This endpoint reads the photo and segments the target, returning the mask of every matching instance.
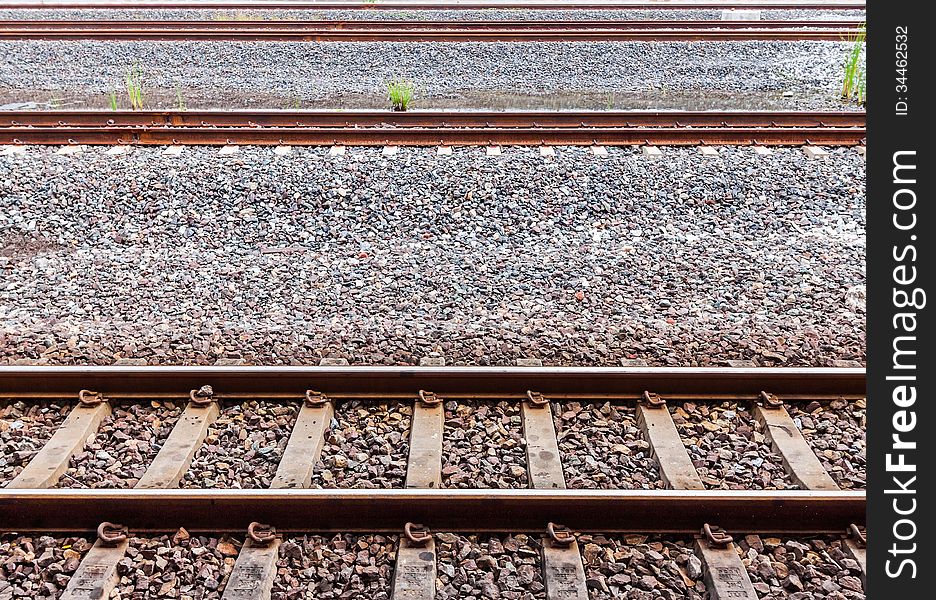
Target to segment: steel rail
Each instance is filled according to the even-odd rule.
[[[593,145],[617,146],[624,145],[821,145],[838,146],[861,145],[866,137],[866,129],[861,127],[819,128],[653,128],[649,127],[587,128],[357,128],[260,128],[240,127],[220,128],[188,127],[154,128],[80,128],[46,127],[24,128],[10,127],[0,129],[0,143],[11,145],[34,144],[77,145],[291,145],[412,146]]]
[[[161,31],[180,30],[227,31],[278,30],[385,30],[389,31],[400,30],[538,30],[581,31],[600,30],[707,29],[720,30],[743,29],[794,29],[798,28],[843,29],[859,29],[865,22],[861,20],[736,21],[696,20],[591,20],[557,21],[549,20],[515,21],[502,20],[486,21],[342,20],[311,20],[299,21],[277,20],[219,21],[191,20],[170,21],[162,20],[0,20],[0,30],[98,30],[102,31],[123,30],[156,30]]]
[[[698,10],[706,9],[815,10],[863,10],[867,7],[865,1],[847,0],[810,1],[806,0],[702,0],[697,2],[690,0],[619,0],[612,2],[543,2],[533,1],[479,2],[475,1],[453,2],[341,2],[292,0],[263,2],[237,1],[200,2],[163,0],[135,2],[119,2],[57,1],[53,0],[48,2],[14,2],[0,3],[0,9],[96,9],[139,10],[167,9],[188,10],[355,10],[374,11],[397,10],[470,10],[501,9],[589,11],[606,10]]]
[[[865,111],[798,112],[794,111],[477,111],[426,111],[418,110],[403,112],[373,111],[351,111],[229,110],[146,111],[58,110],[54,111],[0,111],[0,127],[153,127],[168,126],[213,127],[259,126],[266,127],[372,127],[381,126],[406,127],[631,127],[866,127]]]
[[[104,520],[123,523],[134,533],[175,531],[179,526],[195,532],[242,532],[251,521],[267,522],[284,532],[399,532],[406,522],[423,523],[435,531],[540,531],[549,522],[559,522],[581,532],[631,532],[696,534],[703,523],[714,523],[733,532],[798,534],[843,533],[852,523],[864,524],[866,504],[864,492],[768,491],[580,490],[353,490],[286,489],[266,490],[183,490],[179,489],[125,490],[14,490],[0,489],[0,530],[27,532],[89,532]]]
[[[531,389],[546,395],[567,394],[594,397],[605,395],[636,397],[648,389],[659,394],[745,395],[753,399],[765,390],[778,395],[814,395],[849,396],[865,394],[865,370],[861,368],[728,368],[608,367],[301,367],[200,367],[196,366],[100,367],[0,366],[0,399],[10,394],[58,394],[64,397],[75,397],[80,389],[94,390],[107,396],[125,394],[174,394],[185,396],[204,385],[211,385],[217,394],[288,394],[298,398],[311,388],[325,394],[402,395],[416,398],[421,390],[430,390],[443,397],[449,393],[506,397],[524,395]]]
[[[185,30],[172,28],[164,29],[71,29],[66,27],[41,29],[23,28],[0,29],[0,40],[52,40],[151,41],[328,42],[576,42],[596,41],[617,42],[631,41],[660,42],[685,41],[844,41],[857,30],[851,27],[774,29],[753,27],[736,29],[726,28],[686,28],[668,27],[652,29],[616,30],[612,29],[576,30],[494,29],[475,30],[435,29],[408,30],[394,29],[338,29],[320,28],[298,29],[240,29],[233,25],[226,29],[201,28]]]

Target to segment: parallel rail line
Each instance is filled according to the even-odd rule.
[[[395,566],[404,576],[394,577],[392,598],[435,599],[436,561],[432,531],[539,532],[543,578],[550,597],[587,598],[586,578],[574,532],[635,532],[695,535],[695,551],[704,567],[709,597],[719,600],[738,597],[739,589],[757,597],[728,532],[794,535],[836,534],[864,571],[865,493],[840,490],[824,470],[783,406],[786,401],[863,398],[865,379],[863,369],[476,368],[322,367],[114,367],[108,368],[0,367],[0,398],[28,403],[50,398],[79,400],[62,426],[0,494],[0,528],[8,532],[83,533],[97,529],[99,538],[71,579],[65,598],[106,597],[117,582],[117,565],[128,551],[128,536],[178,530],[210,533],[247,531],[247,538],[236,559],[224,597],[268,599],[275,575],[279,532],[383,532],[400,534]],[[668,490],[566,490],[550,401],[567,398],[635,403],[637,417]],[[690,397],[697,403],[729,397],[747,401],[800,491],[708,491],[701,485],[665,402]],[[223,402],[247,396],[302,403],[270,490],[175,490]],[[311,468],[319,459],[326,429],[339,399],[385,401],[391,397],[409,397],[413,403],[405,489],[355,490],[311,489]],[[496,398],[520,403],[530,490],[440,490],[445,398]],[[134,490],[50,489],[118,400],[142,401],[168,397],[189,401],[179,420]],[[737,574],[728,580],[712,575],[727,570]]]
[[[821,0],[817,1],[801,0],[706,0],[619,0],[612,2],[545,2],[533,1],[479,2],[474,1],[462,2],[340,2],[297,0],[258,2],[225,0],[200,2],[163,0],[135,2],[108,1],[100,2],[76,1],[72,2],[52,0],[48,2],[12,2],[0,3],[0,9],[101,9],[134,10],[169,9],[188,10],[353,10],[377,11],[396,10],[469,10],[502,9],[590,11],[607,10],[672,10],[715,9],[840,10],[865,10],[865,1],[847,0]]]
[[[626,111],[494,112],[424,111],[402,112],[367,111],[0,111],[0,144],[170,145],[174,144],[211,145],[398,145],[421,146],[446,145],[741,145],[854,145],[863,143],[866,136],[864,112],[692,112]]]
[[[77,20],[65,21],[43,20],[0,21],[0,40],[83,40],[218,41],[298,41],[497,42],[658,41],[816,40],[841,41],[855,34],[863,22],[857,21],[382,21],[106,21]]]

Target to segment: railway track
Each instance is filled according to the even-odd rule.
[[[666,41],[822,40],[839,42],[854,35],[862,25],[861,21],[462,21],[206,21],[164,21],[21,20],[17,21],[0,21],[0,39],[82,40],[221,41],[293,41],[484,42]]]
[[[122,145],[397,145],[420,146],[447,145],[749,145],[854,145],[863,143],[866,136],[864,112],[715,112],[589,111],[583,112],[333,111],[0,111],[0,143],[9,145],[32,144],[63,145],[73,144]]]
[[[148,536],[185,529],[189,532],[247,534],[224,592],[229,598],[270,598],[282,537],[288,533],[377,532],[399,535],[392,598],[435,598],[437,559],[434,532],[531,532],[540,550],[540,564],[548,598],[588,598],[577,533],[663,533],[688,537],[706,573],[705,584],[711,599],[757,597],[730,534],[825,535],[864,568],[864,492],[839,490],[794,424],[786,408],[800,403],[858,401],[864,397],[864,369],[477,368],[321,367],[0,367],[0,399],[27,404],[52,401],[74,405],[54,436],[0,492],[0,529],[5,531],[82,534],[97,530],[98,539],[69,581],[65,598],[105,597],[118,582],[118,565],[126,556],[129,535]],[[634,410],[668,490],[567,490],[553,418],[553,402],[611,403]],[[705,489],[677,432],[667,402],[717,403],[729,400],[748,405],[800,490],[783,491],[721,491]],[[269,489],[176,489],[222,405],[248,399],[300,406],[299,413]],[[412,407],[405,489],[309,489],[313,465],[320,459],[324,436],[338,406],[347,401],[365,403],[410,402]],[[441,489],[443,404],[465,400],[509,402],[520,407],[530,489]],[[184,403],[186,408],[134,489],[50,489],[117,404],[172,401]]]
[[[418,11],[427,10],[468,10],[501,9],[590,11],[597,10],[679,10],[702,9],[853,10],[865,10],[865,1],[847,0],[820,0],[816,1],[800,0],[664,0],[620,0],[612,2],[545,2],[534,0],[526,1],[480,2],[473,1],[437,2],[395,2],[391,1],[365,2],[334,2],[310,0],[272,1],[265,2],[210,0],[202,2],[162,0],[135,2],[110,1],[94,2],[83,1],[65,2],[40,0],[39,2],[4,2],[1,8],[22,9],[101,9],[134,10],[169,9],[188,10],[303,10],[356,10],[377,11],[400,10]]]

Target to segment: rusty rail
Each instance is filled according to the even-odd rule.
[[[146,21],[48,21],[0,21],[0,40],[88,40],[211,41],[315,41],[482,42],[663,41],[807,40],[841,41],[854,34],[863,25],[861,21],[427,21]]]
[[[341,2],[298,0],[271,1],[261,3],[246,1],[214,1],[200,2],[163,0],[135,2],[110,1],[100,2],[77,1],[71,2],[53,0],[49,2],[11,2],[0,4],[0,9],[99,9],[142,10],[163,9],[186,10],[356,10],[372,11],[403,10],[419,11],[426,10],[473,10],[496,9],[551,10],[673,10],[712,9],[865,10],[866,2],[858,0],[762,0],[671,0],[663,2],[659,0],[618,0],[614,2],[555,2],[529,1],[481,2],[474,1],[456,2]]]
[[[837,533],[846,530],[852,523],[865,523],[865,492],[628,490],[336,490],[301,489],[279,490],[179,490],[175,489],[133,490],[0,490],[0,522],[4,531],[59,532],[86,532],[94,530],[103,519],[119,522],[137,533],[173,531],[182,525],[191,532],[241,532],[252,520],[273,524],[278,531],[363,532],[399,532],[406,522],[424,523],[435,531],[539,531],[548,522],[560,522],[577,531],[608,532],[647,532],[690,534],[698,532],[700,523],[715,522],[732,531],[796,534]]]
[[[786,113],[782,112],[617,112],[608,111],[506,112],[417,111],[405,113],[374,111],[310,111],[306,112],[274,111],[110,112],[102,111],[0,111],[0,144],[166,145],[171,144],[212,145],[240,144],[263,145],[396,145],[421,146],[446,145],[747,145],[851,145],[862,144],[866,136],[865,117],[863,112]]]
[[[551,398],[609,398],[640,400],[647,389],[674,400],[680,395],[693,395],[708,398],[759,400],[764,389],[784,399],[805,399],[860,395],[865,394],[865,370],[861,368],[770,368],[566,367],[285,367],[273,366],[239,367],[156,366],[144,367],[82,367],[0,366],[0,398],[76,397],[80,389],[94,390],[110,398],[133,397],[151,398],[166,395],[188,398],[192,390],[209,384],[220,400],[238,394],[267,398],[273,397],[304,398],[307,390],[313,389],[331,398],[354,397],[360,398],[419,397],[419,390],[430,390],[444,397],[489,397],[525,400],[530,389]]]
[[[173,111],[116,111],[82,110],[30,111],[0,111],[0,127],[159,127],[163,126],[218,127],[251,126],[274,127],[485,127],[618,127],[622,126],[671,127],[864,127],[866,122],[865,111],[798,112],[794,111],[471,111],[423,111],[393,112],[383,111],[201,110]]]

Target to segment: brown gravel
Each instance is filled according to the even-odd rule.
[[[792,404],[787,406],[788,411],[825,468],[840,487],[844,489],[862,489],[866,487],[866,400],[862,399],[854,402],[839,400],[828,403]]]
[[[297,406],[270,402],[251,401],[223,408],[219,417],[212,425],[204,442],[180,484],[184,488],[267,488],[275,473],[296,417]]]
[[[442,454],[442,485],[446,488],[524,488],[528,485],[525,453],[519,404],[508,402],[446,401],[445,406],[445,425]]]
[[[582,535],[577,538],[585,567],[589,598],[596,600],[600,599],[623,598],[630,600],[700,600],[708,597],[701,573],[701,562],[693,553],[693,540],[663,536],[632,535],[622,536]]]
[[[92,543],[84,538],[55,538],[47,536],[36,537],[9,535],[0,535],[0,599],[47,597],[58,597],[65,588],[87,550],[91,548]]]
[[[70,412],[71,406],[61,403],[39,402],[33,403],[16,402],[12,403],[0,403],[0,487],[4,486],[19,474],[29,461],[54,433]]]
[[[441,598],[457,598],[467,600],[485,599],[526,600],[545,598],[545,588],[542,580],[540,551],[538,541],[524,534],[513,536],[466,536],[449,533],[438,533],[436,539],[438,560],[437,595]]]
[[[154,401],[149,404],[130,404],[115,406],[110,417],[103,421],[98,432],[90,438],[83,451],[76,454],[71,458],[68,469],[55,487],[68,488],[131,488],[136,484],[159,451],[175,424],[183,408],[175,403]]]
[[[397,541],[395,537],[376,535],[354,535],[344,534],[329,538],[317,535],[286,539],[280,546],[278,566],[278,576],[273,587],[272,600],[321,599],[335,598],[367,600],[387,600],[390,595]]]
[[[708,489],[796,489],[782,465],[781,458],[772,451],[754,418],[745,405],[733,402],[724,402],[720,404],[684,402],[670,404],[670,410],[679,433],[702,480]]]
[[[131,537],[127,554],[118,564],[119,583],[117,589],[120,598],[139,600],[151,598],[178,598],[182,600],[203,600],[220,598],[242,543],[238,539],[191,536],[183,529],[172,536],[163,536],[152,538]]]
[[[636,422],[636,411],[633,407],[609,404],[581,404],[576,401],[563,404],[553,403],[554,420],[559,440],[559,448],[567,487],[575,489],[660,489],[664,487],[655,462],[650,455],[649,444],[644,438]]]
[[[760,598],[788,598],[792,600],[864,600],[858,564],[843,552],[841,538],[827,537],[807,539],[772,538],[749,535],[735,544]]]
[[[412,407],[409,403],[381,404],[354,401],[338,405],[330,428],[326,433],[321,458],[314,470],[312,484],[313,488],[402,488],[404,484],[409,447],[409,435]]]

